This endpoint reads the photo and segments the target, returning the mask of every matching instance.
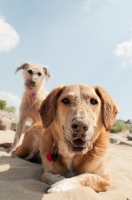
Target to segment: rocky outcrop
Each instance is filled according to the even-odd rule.
[[[18,122],[18,116],[16,114],[9,112],[5,112],[7,111],[0,110],[0,130],[11,130],[16,131],[16,126]],[[31,125],[31,123],[30,122],[26,122],[25,129],[24,127],[24,132],[26,132],[26,131]]]

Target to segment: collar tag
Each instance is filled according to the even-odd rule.
[[[58,158],[58,152],[57,154],[58,150],[58,149],[56,145],[56,144],[55,140],[52,147],[52,151],[47,154],[46,156],[47,160],[51,162],[51,161],[56,162]]]
[[[31,94],[32,97],[36,97],[36,93],[34,92],[32,93]]]
[[[49,152],[46,156],[47,160],[51,162],[52,160],[52,152]]]
[[[56,162],[56,161],[58,158],[58,154],[56,153],[57,154],[50,152],[46,155],[47,160],[50,162],[52,162],[50,161]]]
[[[58,154],[56,153],[55,155],[53,152],[51,156],[53,161],[56,162],[58,158]]]

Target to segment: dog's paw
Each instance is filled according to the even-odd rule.
[[[53,174],[50,172],[44,172],[41,177],[42,181],[48,184],[50,184],[50,185],[62,180],[63,179],[65,178],[59,174]]]
[[[58,193],[72,189],[76,188],[77,187],[81,185],[77,182],[77,180],[73,178],[68,178],[70,179],[64,179],[52,185],[51,184],[51,188],[47,190],[47,193]]]

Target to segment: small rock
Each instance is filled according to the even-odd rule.
[[[110,137],[110,142],[114,144],[119,144],[120,142],[120,140],[115,138]]]
[[[127,135],[127,139],[131,141],[132,141],[132,133],[131,133]]]
[[[130,133],[132,133],[132,129],[130,129]]]

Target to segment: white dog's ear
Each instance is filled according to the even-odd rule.
[[[47,67],[43,67],[44,74],[46,75],[46,81],[48,81],[51,76],[51,72],[50,71]]]
[[[21,66],[16,69],[15,73],[16,73],[20,70],[23,69],[23,70],[28,68],[29,64],[27,63],[22,64]]]
[[[109,96],[107,92],[102,89],[101,87],[97,86],[95,87],[94,87],[97,94],[100,98],[102,102],[102,121],[107,132],[108,131],[112,128],[112,127],[115,120],[115,118],[118,112],[119,112],[118,109],[117,105],[116,104],[113,99]]]
[[[44,128],[47,128],[52,123],[56,110],[56,108],[57,100],[62,91],[62,88],[64,87],[58,87],[54,89],[53,89],[46,98],[41,104],[39,111],[41,118]]]

